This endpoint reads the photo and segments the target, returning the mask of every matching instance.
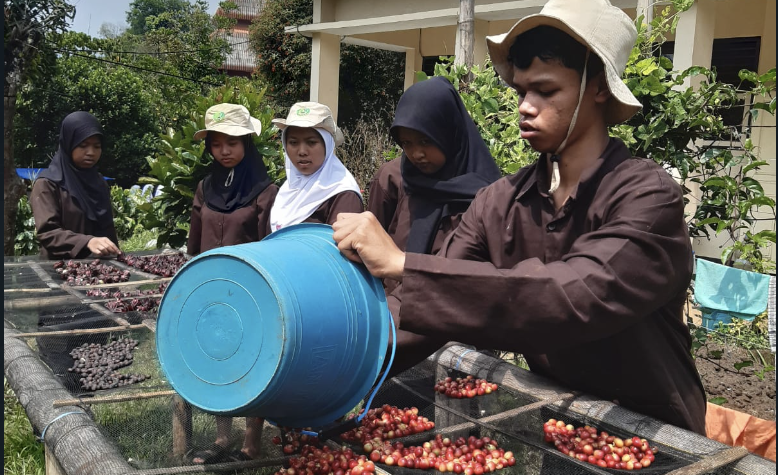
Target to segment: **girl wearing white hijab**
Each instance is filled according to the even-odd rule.
[[[337,218],[338,213],[358,213],[364,210],[359,186],[353,176],[336,156],[334,149],[344,141],[342,134],[335,124],[331,111],[327,106],[314,102],[300,102],[292,106],[286,119],[274,119],[273,123],[281,129],[287,179],[281,187],[270,213],[271,232],[296,224],[306,222],[332,224]]]

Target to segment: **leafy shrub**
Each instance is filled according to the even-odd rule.
[[[363,197],[367,198],[367,190],[371,179],[380,166],[387,161],[400,156],[401,150],[394,143],[385,127],[380,122],[360,120],[353,127],[343,128],[345,143],[336,151],[339,158],[352,174],[363,191]]]
[[[26,195],[23,195],[18,204],[18,211],[16,217],[16,238],[14,244],[14,252],[16,256],[31,255],[38,253],[39,246],[36,234],[34,218],[30,204]]]
[[[775,243],[775,231],[751,232],[756,220],[755,212],[762,206],[775,212],[775,201],[766,195],[754,173],[768,162],[761,161],[750,139],[750,126],[738,127],[725,124],[724,115],[741,109],[743,97],[751,99],[749,113],[754,120],[760,112],[775,115],[775,68],[762,75],[746,70],[740,71],[741,84],[733,85],[718,81],[715,71],[695,66],[683,71],[673,71],[671,61],[657,54],[657,49],[677,24],[677,15],[688,7],[689,2],[675,0],[673,9],[667,7],[654,18],[650,28],[639,17],[636,22],[639,36],[625,71],[625,82],[644,108],[625,124],[612,128],[611,133],[623,139],[635,155],[651,158],[666,167],[677,170],[682,183],[694,182],[700,184],[702,195],[695,214],[689,221],[689,233],[695,237],[708,237],[712,234],[727,233],[730,243],[722,252],[721,262],[730,265],[736,256],[748,260],[756,270],[764,272],[775,268],[774,263],[765,262],[761,249]],[[692,87],[683,86],[688,77],[700,80],[699,85]],[[726,147],[719,146],[716,141],[728,143]]]
[[[139,206],[147,203],[148,193],[145,196],[142,192],[129,189],[124,189],[118,186],[112,186],[110,192],[113,211],[113,220],[119,241],[129,238],[141,227],[145,214]]]
[[[253,140],[265,160],[270,178],[279,184],[286,177],[278,131],[271,123],[276,114],[265,98],[265,89],[258,90],[253,82],[244,78],[231,78],[224,86],[212,89],[206,97],[199,98],[189,117],[172,127],[159,137],[157,153],[147,158],[150,168],[149,177],[142,177],[139,182],[163,186],[162,193],[150,202],[138,206],[144,213],[143,225],[149,230],[157,228],[161,231],[157,239],[157,248],[167,244],[177,249],[186,243],[188,225],[197,184],[207,175],[212,158],[205,151],[204,141],[195,141],[193,137],[196,131],[204,128],[204,118],[206,110],[213,105],[220,103],[231,103],[243,105],[263,124],[262,133]]]

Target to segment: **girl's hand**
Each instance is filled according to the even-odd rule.
[[[375,217],[370,211],[361,213],[339,213],[336,222],[332,225],[334,230],[333,237],[337,244],[339,249],[346,257],[355,262],[364,264],[372,275],[379,278],[390,278],[401,281],[405,262],[405,253],[400,250]]]
[[[121,252],[117,245],[112,242],[109,238],[103,237],[93,237],[87,244],[88,249],[94,254],[98,256],[117,255],[121,253]]]

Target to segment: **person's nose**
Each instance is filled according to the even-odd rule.
[[[521,116],[535,116],[537,113],[537,108],[534,106],[531,98],[527,96],[519,99],[519,106],[518,110]]]

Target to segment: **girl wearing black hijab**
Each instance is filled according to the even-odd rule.
[[[372,212],[399,248],[407,252],[434,254],[440,250],[446,237],[454,231],[477,192],[500,178],[501,174],[459,95],[450,82],[442,77],[434,77],[415,84],[406,90],[398,103],[390,133],[403,150],[401,157],[385,164],[379,169],[370,186],[368,210]],[[421,361],[447,342],[397,329],[397,351],[390,375],[397,374]],[[399,315],[399,302],[392,293],[403,291],[396,280],[383,279],[390,310],[394,315]]]
[[[41,172],[34,184],[31,196],[31,202],[42,259],[85,258],[93,255],[100,256],[120,254],[112,213],[109,188],[95,167],[101,157],[103,134],[98,120],[88,112],[78,111],[70,114],[62,121],[58,148],[48,168]]]
[[[448,80],[442,77],[435,77],[410,86],[398,103],[390,133],[403,150],[402,157],[382,166],[371,183],[368,210],[373,212],[401,250],[432,255],[439,250],[446,236],[452,232],[478,191],[500,178],[501,174],[457,92]],[[386,280],[388,294],[397,286],[397,282]]]
[[[269,178],[263,159],[252,140],[252,135],[259,135],[261,128],[260,121],[250,116],[248,109],[239,105],[223,103],[208,108],[205,117],[205,129],[199,131],[193,136],[197,140],[205,138],[206,150],[214,159],[209,175],[198,184],[193,205],[187,251],[192,256],[214,248],[258,241],[270,233],[270,212],[279,189]],[[263,419],[250,417],[246,419],[246,430],[242,449],[234,453],[230,451],[231,441],[232,418],[216,416],[217,434],[213,448],[198,450],[191,455],[191,461],[196,464],[204,464],[251,459],[259,456]]]
[[[88,112],[78,111],[70,114],[62,121],[58,148],[48,168],[40,173],[34,184],[30,199],[33,212],[42,259],[87,258],[91,255],[102,256],[120,253],[113,221],[109,189],[105,181],[95,168],[101,156],[103,134],[99,123],[95,117]],[[71,393],[76,394],[82,389],[78,374],[67,371],[73,362],[69,351],[85,343],[105,344],[106,340],[105,334],[72,336],[40,337],[36,339],[40,357]],[[48,327],[52,324],[51,316],[40,315],[38,322],[40,331],[49,331],[58,327]],[[67,328],[96,328],[108,325],[106,321],[85,323],[77,327],[72,324],[78,320],[76,316]]]

